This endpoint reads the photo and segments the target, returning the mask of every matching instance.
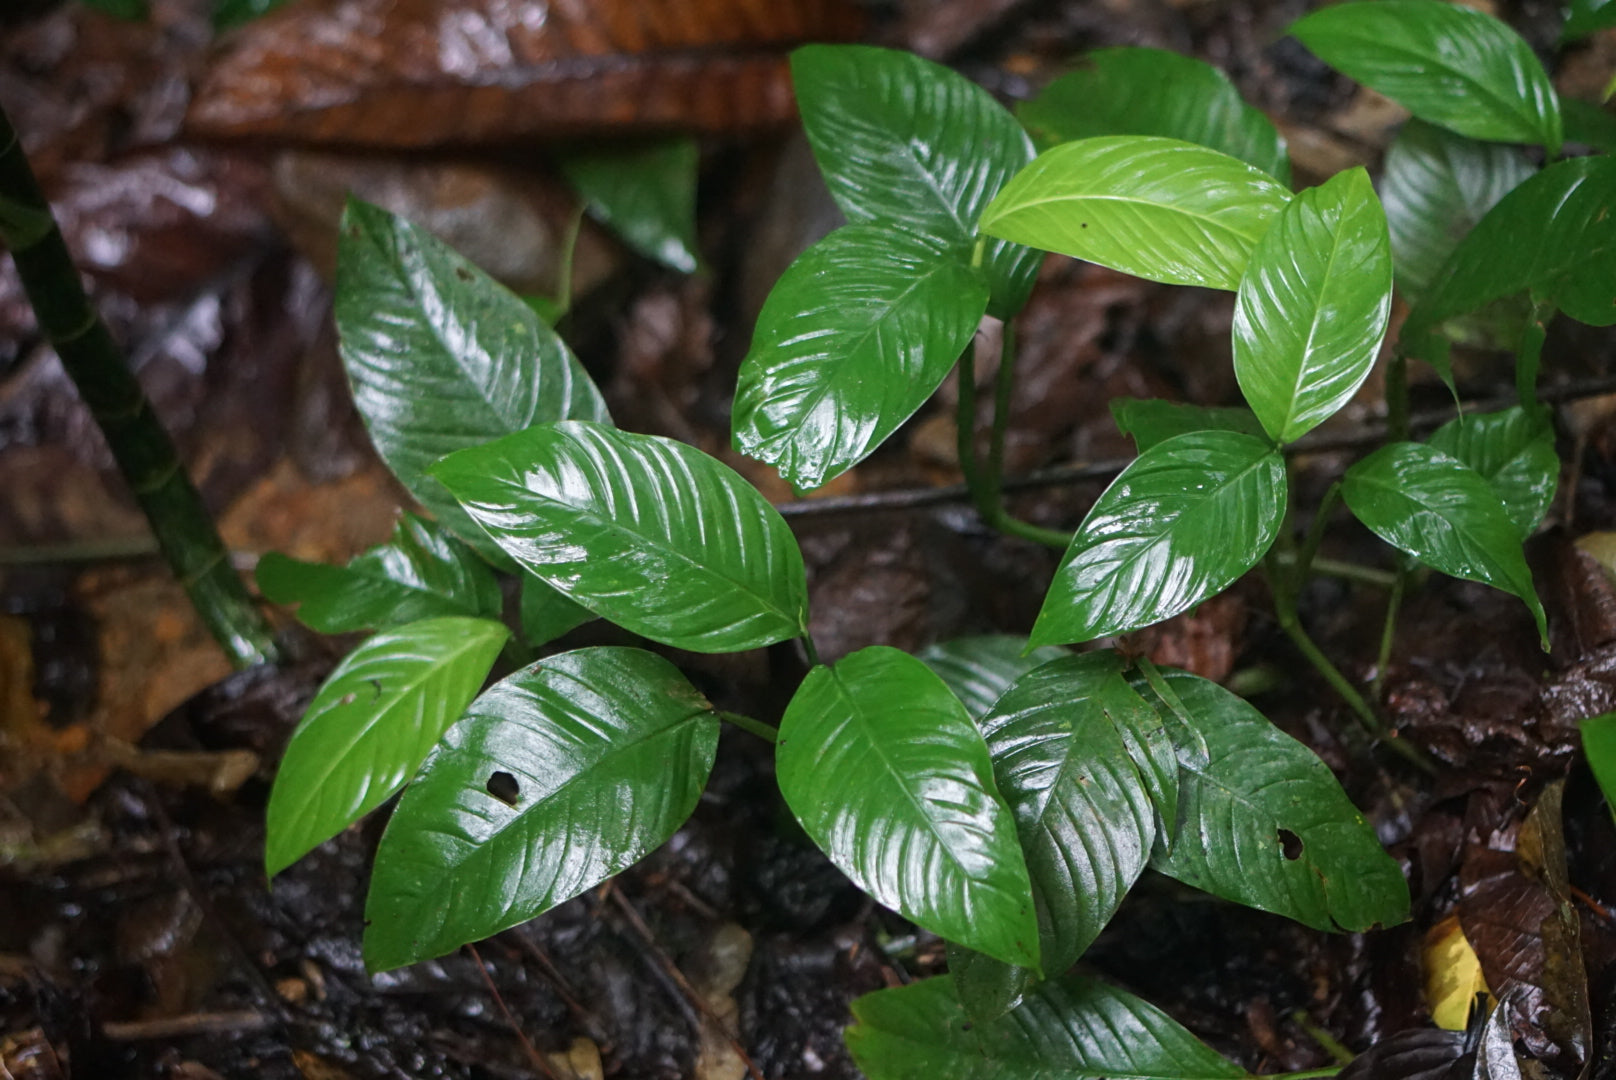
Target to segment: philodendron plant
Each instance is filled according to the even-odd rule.
[[[1544,322],[1557,310],[1601,326],[1616,320],[1616,165],[1598,156],[1535,167],[1516,143],[1561,150],[1561,107],[1532,51],[1498,20],[1433,0],[1332,5],[1291,28],[1318,55],[1414,113],[1390,152],[1379,197],[1362,168],[1294,192],[1283,140],[1219,72],[1194,60],[1142,48],[1097,52],[1014,115],[953,71],[909,55],[861,46],[806,46],[792,60],[803,124],[827,184],[848,220],[789,267],[764,306],[734,399],[734,444],[805,490],[825,483],[872,453],[960,366],[961,463],[983,518],[1005,531],[1066,550],[1030,636],[943,642],[916,656],[878,644],[823,665],[810,638],[804,561],[784,519],[732,469],[689,445],[617,429],[585,371],[530,307],[415,227],[356,201],[343,223],[336,308],[344,360],[377,450],[434,519],[406,517],[395,540],[339,569],[268,557],[260,584],[320,631],[376,630],[325,683],[290,742],[269,804],[268,871],[276,873],[403,788],[376,855],[363,949],[377,971],[436,956],[536,916],[629,866],[670,837],[696,806],[726,721],[773,742],[783,800],[816,846],[868,895],[947,941],[952,975],[862,999],[848,1043],[870,1076],[1238,1077],[1244,1075],[1144,1001],[1070,971],[1147,867],[1219,896],[1327,930],[1364,930],[1405,920],[1410,899],[1398,868],[1322,762],[1228,689],[1094,644],[1187,611],[1260,565],[1269,576],[1281,625],[1375,734],[1383,734],[1375,706],[1306,637],[1295,606],[1336,498],[1401,554],[1390,607],[1421,566],[1509,590],[1544,622],[1521,546],[1549,507],[1558,469],[1549,417],[1533,396]],[[1013,325],[1046,250],[1155,280],[1234,292],[1233,359],[1245,409],[1120,400],[1113,411],[1140,451],[1072,535],[1014,520],[1001,500],[1002,438],[1014,376]],[[661,646],[713,654],[798,640],[812,665],[777,726],[714,710],[671,662],[649,649],[599,646],[549,655],[481,688],[501,652],[512,662],[596,616]],[[1395,289],[1412,306],[1386,376],[1393,439],[1348,469],[1307,528],[1292,530],[1285,450],[1357,394],[1382,350]],[[1498,413],[1464,416],[1421,443],[1406,438],[1405,357],[1445,366],[1447,336],[1502,326],[1519,341],[1520,404]],[[989,454],[977,458],[972,343],[985,315],[1007,323]],[[521,644],[500,620],[496,570],[522,575]]]

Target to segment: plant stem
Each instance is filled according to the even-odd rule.
[[[1341,1065],[1350,1064],[1355,1055],[1329,1032],[1315,1023],[1304,1010],[1298,1009],[1291,1014],[1292,1019],[1312,1039]]]
[[[1534,304],[1525,324],[1518,348],[1515,373],[1517,394],[1521,406],[1529,412],[1537,408],[1537,381],[1540,368],[1541,352],[1546,335],[1546,326],[1555,313],[1555,306],[1547,301]]]
[[[1400,564],[1393,582],[1383,622],[1374,675],[1371,686],[1371,694],[1374,699],[1380,700],[1386,672],[1394,643],[1396,623],[1406,583],[1407,569]]]
[[[1388,362],[1385,383],[1385,399],[1387,414],[1387,439],[1391,442],[1406,441],[1409,437],[1409,403],[1406,356],[1399,349],[1393,351]]]
[[[811,667],[816,667],[821,665],[821,661],[814,643],[810,634],[804,632],[800,639],[809,663]]]
[[[211,633],[239,669],[276,658],[272,632],[235,571],[210,516],[183,467],[172,442],[106,326],[89,301],[58,226],[8,118],[0,108],[0,240],[10,250],[39,325],[103,433],[114,458],[151,525],[160,550]]]
[[[1276,1074],[1265,1074],[1256,1080],[1312,1080],[1336,1076],[1344,1066],[1338,1065],[1316,1069]]]
[[[778,736],[778,729],[772,725],[739,714],[728,712],[719,712],[718,716],[720,720],[727,722],[764,740],[771,744],[776,744]]]
[[[1299,582],[1313,569],[1317,562],[1317,554],[1327,527],[1329,515],[1340,497],[1340,483],[1336,482],[1329,487],[1316,511],[1298,552],[1294,573]]]

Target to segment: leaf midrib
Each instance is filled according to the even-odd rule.
[[[1199,212],[1175,203],[1167,203],[1126,195],[1095,193],[1080,193],[1055,195],[1020,202],[996,215],[991,222],[984,221],[982,227],[985,232],[992,225],[1026,209],[1041,207],[1056,203],[1098,201],[1103,202],[1116,202],[1147,207],[1189,218],[1238,237],[1243,240],[1254,241],[1259,237],[1240,230],[1212,216],[1212,212]],[[1255,199],[1251,206],[1258,205]],[[1243,206],[1242,210],[1251,208]]]

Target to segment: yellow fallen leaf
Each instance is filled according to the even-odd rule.
[[[1477,955],[1465,935],[1456,915],[1451,915],[1427,931],[1422,951],[1422,959],[1425,975],[1425,999],[1436,1027],[1452,1031],[1465,1030],[1472,1002],[1477,993],[1490,994]]]

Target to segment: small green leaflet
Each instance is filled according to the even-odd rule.
[[[1284,140],[1267,116],[1244,101],[1236,88],[1220,70],[1198,59],[1165,50],[1140,47],[1099,49],[1080,59],[1076,69],[1056,79],[1035,98],[1017,105],[1016,114],[1041,149],[1072,140],[1107,135],[1153,135],[1199,144],[1243,160],[1288,185],[1290,181],[1290,165]]]
[[[260,560],[255,577],[266,598],[280,605],[298,604],[297,619],[318,632],[332,634],[400,625],[435,616],[460,615],[498,619],[503,605],[498,583],[489,567],[467,547],[430,522],[407,513],[403,515],[391,541],[358,555],[344,567],[303,561],[271,552]]]
[[[1370,374],[1388,323],[1392,289],[1392,264],[1386,219],[1365,170],[1359,167],[1336,175],[1323,185],[1303,191],[1288,204],[1254,250],[1239,287],[1233,330],[1234,368],[1241,390],[1269,436],[1279,443],[1291,443],[1343,407]]]
[[[519,618],[525,640],[529,646],[536,647],[549,643],[595,617],[593,613],[561,594],[541,579],[523,572],[519,605]]]
[[[1554,432],[1547,409],[1529,411],[1519,406],[1492,413],[1463,415],[1443,425],[1428,439],[1428,445],[1463,462],[1482,476],[1499,497],[1523,540],[1534,532],[1554,499],[1561,465],[1554,444]]]
[[[1607,808],[1616,817],[1616,712],[1609,712],[1580,721],[1580,727],[1583,749],[1593,773],[1605,797]]]
[[[806,135],[832,195],[851,223],[878,222],[900,232],[968,250],[977,241],[977,217],[1007,180],[1033,158],[1031,142],[1013,117],[988,92],[954,71],[911,54],[864,45],[808,45],[794,51],[791,60],[793,81]],[[991,291],[989,314],[1007,320],[1024,306],[1041,258],[1035,250],[995,241],[987,246],[982,263]]]
[[[706,701],[668,661],[640,649],[604,647],[565,652],[524,668],[485,692],[444,736],[398,804],[377,852],[366,910],[365,959],[371,971],[386,970],[446,953],[526,920],[606,880],[665,842],[693,811],[713,765],[720,724]]]
[[[1616,27],[1616,0],[1570,0],[1568,14],[1562,31],[1561,40],[1565,42],[1588,36],[1601,30]]]
[[[1259,439],[1267,437],[1257,417],[1248,408],[1210,407],[1153,399],[1142,399],[1118,396],[1112,399],[1110,406],[1114,421],[1120,432],[1134,439],[1137,450],[1141,453],[1172,437],[1196,431],[1221,430],[1240,432]]]
[[[1145,136],[1105,136],[1065,143],[1046,151],[1013,178],[983,212],[980,228],[986,234],[1080,258],[1147,279],[1167,283],[1236,290],[1253,248],[1291,196],[1286,187],[1261,170],[1228,155],[1178,140]]]
[[[856,1063],[870,1080],[1220,1080],[1239,1080],[1248,1076],[1244,1069],[1217,1054],[1162,1012],[1138,998],[1087,977],[1071,976],[1041,985],[1015,1011],[990,1024],[977,1023],[962,1009],[952,981],[942,977],[865,995],[853,1002],[854,1025],[845,1036]]]
[[[1029,640],[1036,645],[1081,642],[1137,629],[1173,617],[1225,588],[1260,561],[1275,538],[1283,516],[1287,490],[1284,461],[1275,447],[1251,436],[1229,431],[1203,431],[1177,436],[1147,449],[1101,495],[1078,531],[1057,571]]]
[[[407,781],[441,735],[476,694],[510,632],[502,624],[482,619],[450,617],[421,621],[374,635],[349,654],[320,688],[292,736],[278,769],[267,809],[265,867],[272,876],[385,801]]]
[[[1519,528],[1487,480],[1467,465],[1432,446],[1406,442],[1388,445],[1354,465],[1343,477],[1342,497],[1359,520],[1388,543],[1445,574],[1490,585],[1520,597],[1533,613],[1545,650],[1548,646],[1546,620],[1522,551]]]
[[[785,801],[810,838],[860,889],[927,930],[1004,962],[1036,968],[1039,962],[1037,925],[1026,864],[1017,842],[1015,821],[996,788],[988,749],[965,709],[943,681],[918,660],[896,649],[874,646],[849,655],[831,667],[816,666],[797,690],[782,718],[776,752],[777,779]]]
[[[1221,897],[1286,916],[1317,929],[1355,931],[1401,923],[1408,918],[1409,895],[1399,864],[1383,851],[1373,829],[1350,802],[1332,773],[1313,752],[1274,726],[1248,703],[1211,681],[1170,669],[1164,679],[1184,706],[1177,719],[1193,725],[1208,750],[1205,759],[1181,746],[1177,842],[1169,853],[1159,848],[1152,856],[1151,868]],[[1134,688],[1164,714],[1168,708],[1142,678],[1134,678]]]
[[[567,422],[539,426],[448,456],[432,472],[513,560],[583,607],[649,639],[698,652],[730,652],[763,646],[805,633],[807,600],[805,569],[795,538],[777,511],[733,470],[693,447],[663,438],[630,434],[602,424]]]
[[[1029,649],[1025,638],[1013,635],[984,635],[961,638],[929,646],[915,655],[944,681],[966,707],[974,720],[984,716],[1003,693],[1019,677],[1047,662],[1069,655],[1069,651],[1056,645]]]
[[[695,208],[699,150],[693,138],[684,137],[637,144],[576,150],[560,154],[559,163],[564,176],[586,203],[589,213],[639,252],[674,269],[689,273],[698,267]]]
[[[1551,155],[1558,153],[1562,137],[1558,100],[1548,76],[1528,44],[1502,21],[1469,7],[1440,0],[1373,0],[1338,4],[1315,11],[1292,25],[1289,32],[1329,65],[1408,108],[1417,117],[1471,138],[1543,145]]]
[[[799,492],[816,488],[862,460],[926,402],[969,345],[988,303],[988,290],[980,275],[969,266],[963,251],[923,236],[876,225],[850,225],[834,231],[799,257],[775,284],[760,314],[750,350],[742,364],[733,410],[734,442],[737,450],[774,465]]]

